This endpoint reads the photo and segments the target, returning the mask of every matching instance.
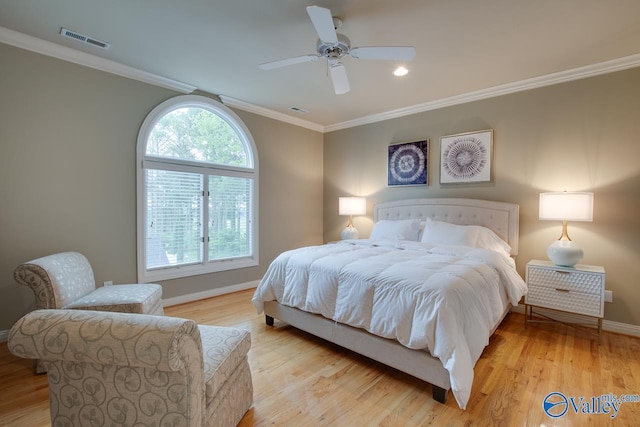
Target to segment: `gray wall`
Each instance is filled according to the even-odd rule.
[[[607,271],[607,288],[614,291],[614,303],[605,305],[605,319],[640,326],[640,169],[640,68],[409,116],[334,132],[325,135],[246,112],[236,111],[252,132],[260,157],[260,263],[258,267],[162,282],[165,299],[259,279],[272,259],[285,249],[337,239],[347,220],[337,215],[337,197],[350,194],[367,196],[369,216],[353,218],[363,237],[370,232],[372,207],[375,202],[414,197],[469,197],[518,202],[521,208],[519,271],[524,275],[524,266],[530,258],[545,258],[546,246],[560,235],[560,223],[537,220],[538,192],[561,190],[595,191],[594,223],[570,223],[569,234],[585,248],[584,263],[603,265]],[[21,262],[58,251],[75,250],[85,253],[93,264],[97,281],[131,282],[136,280],[135,179],[135,146],[138,129],[150,110],[175,92],[0,44],[0,331],[7,330],[20,316],[34,307],[32,292],[15,284],[11,271]],[[490,128],[494,130],[494,183],[451,187],[439,186],[439,138],[443,135]],[[430,137],[429,187],[391,188],[386,187],[386,153],[388,144]]]
[[[171,91],[1,44],[0,46],[0,332],[8,329],[21,316],[35,307],[32,291],[16,284],[12,275],[14,267],[24,261],[60,251],[73,250],[84,253],[91,261],[98,284],[110,279],[117,283],[136,282],[136,193],[135,162],[137,132],[146,115],[159,103],[178,94]],[[256,267],[162,282],[165,298],[183,295],[259,280],[271,260],[283,250],[322,242],[323,134],[242,111],[236,111],[250,130],[258,148],[260,180],[259,189],[260,265]]]
[[[593,191],[595,195],[594,221],[569,223],[569,234],[585,251],[584,264],[603,265],[606,270],[606,288],[613,291],[614,303],[605,305],[605,319],[640,326],[640,174],[640,68],[437,110],[325,134],[324,157],[324,241],[338,239],[347,218],[337,216],[338,196],[359,195],[368,197],[368,216],[353,218],[362,238],[368,236],[372,225],[372,207],[375,202],[422,197],[462,197],[514,202],[520,204],[520,242],[517,263],[519,272],[524,276],[524,265],[531,259],[546,259],[546,247],[561,234],[561,223],[538,220],[538,198],[541,191]],[[440,136],[483,129],[494,129],[493,183],[448,187],[439,184]],[[387,146],[393,143],[430,138],[429,187],[387,188]]]

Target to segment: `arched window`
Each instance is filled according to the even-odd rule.
[[[142,282],[182,277],[258,265],[258,246],[257,207],[258,181],[257,152],[251,134],[238,116],[222,104],[204,96],[186,95],[170,99],[157,106],[146,118],[141,127],[137,143],[137,177],[138,279]]]

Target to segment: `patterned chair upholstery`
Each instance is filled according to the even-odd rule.
[[[20,265],[14,271],[14,278],[19,284],[30,287],[34,292],[37,309],[77,309],[163,315],[162,296],[162,287],[157,284],[134,284],[120,285],[96,288],[93,271],[89,262],[84,255],[74,252],[64,252],[36,259]]]
[[[235,328],[197,325],[193,321],[179,318],[78,310],[37,310],[26,315],[15,324],[9,333],[8,348],[14,355],[25,358],[39,359],[48,367],[51,425],[188,426],[236,426],[253,403],[253,389],[247,354],[251,344],[249,331]]]

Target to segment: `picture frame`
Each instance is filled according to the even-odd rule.
[[[441,137],[440,154],[440,184],[460,184],[492,182],[493,130],[476,131],[444,136]]]
[[[429,138],[417,141],[392,144],[388,146],[387,172],[388,178],[388,187],[428,185],[428,168]]]

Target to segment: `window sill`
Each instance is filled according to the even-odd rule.
[[[233,270],[258,266],[259,264],[257,258],[241,258],[235,259],[209,262],[205,265],[200,264],[194,265],[188,265],[177,267],[169,267],[155,270],[138,272],[138,281],[141,283],[147,283],[165,280],[169,280],[224,271]]]

